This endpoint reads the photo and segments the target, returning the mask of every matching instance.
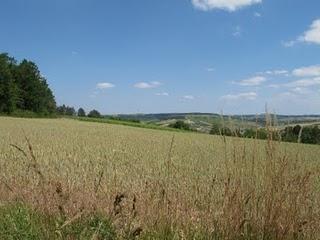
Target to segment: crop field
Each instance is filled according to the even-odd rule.
[[[320,146],[315,146],[236,138],[227,138],[202,134],[163,131],[108,124],[77,121],[70,119],[24,119],[1,117],[0,125],[0,239],[7,239],[4,231],[9,231],[15,223],[9,224],[7,209],[14,205],[33,212],[52,220],[40,224],[41,237],[35,237],[30,232],[29,239],[237,239],[320,239]],[[79,222],[91,215],[104,216],[97,219],[94,225],[79,227]],[[110,222],[110,232],[106,234],[105,222]]]

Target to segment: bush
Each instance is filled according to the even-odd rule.
[[[62,106],[57,107],[57,109],[56,110],[59,115],[72,116],[76,115],[76,112],[74,108],[73,107],[67,106],[63,104]]]
[[[101,118],[101,116],[100,112],[96,110],[93,110],[89,112],[88,117],[93,118]]]
[[[169,127],[183,130],[191,130],[190,125],[184,122],[184,121],[178,120],[180,121],[176,121],[176,122],[169,125]]]
[[[85,117],[86,115],[85,110],[83,108],[79,108],[77,113],[78,117]]]
[[[243,137],[247,138],[251,138],[264,139],[264,140],[268,138],[268,134],[267,130],[262,128],[260,129],[256,129],[248,128],[250,129],[246,129],[243,134]],[[273,139],[276,139],[274,134]]]

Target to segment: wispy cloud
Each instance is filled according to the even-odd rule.
[[[106,82],[101,82],[103,83],[98,83],[96,86],[97,89],[106,89],[113,88],[116,86],[114,84]]]
[[[224,100],[255,100],[257,97],[258,96],[256,92],[247,92],[243,93],[235,94],[230,94],[222,96],[221,99]]]
[[[247,79],[242,80],[238,82],[233,82],[236,84],[243,86],[258,86],[260,85],[267,80],[265,77],[259,76],[255,76],[257,77],[254,77]]]
[[[320,65],[315,65],[311,66],[298,68],[293,70],[292,74],[295,76],[300,77],[313,77],[320,76]]]
[[[301,87],[296,87],[290,90],[292,91],[292,92],[303,95],[311,93],[309,92],[311,91],[307,88]]]
[[[282,41],[281,43],[284,47],[289,48],[294,46],[298,41],[296,40],[293,40],[289,41]]]
[[[169,93],[165,92],[160,92],[162,93],[157,93],[154,95],[161,96],[169,96]]]
[[[290,73],[286,70],[268,70],[270,71],[266,71],[265,74],[270,75],[287,75]]]
[[[182,97],[184,100],[193,100],[196,98],[192,95],[186,95]]]
[[[302,79],[285,84],[286,87],[296,88],[297,87],[309,87],[313,86],[320,85],[320,77],[315,77],[317,78]]]
[[[282,45],[286,47],[292,47],[296,45],[297,43],[301,43],[303,42],[307,43],[320,44],[320,19],[318,19],[313,21],[308,30],[294,40],[288,41],[282,41]]]
[[[152,81],[154,82],[139,82],[135,84],[134,85],[135,88],[143,89],[147,89],[156,88],[160,86],[161,84],[161,83],[157,81]]]
[[[206,71],[211,72],[215,71],[215,68],[212,67],[208,67],[206,70]]]
[[[254,17],[260,18],[261,16],[262,18],[262,14],[258,12],[254,12]]]
[[[242,34],[242,28],[240,26],[236,26],[234,30],[233,31],[232,35],[235,37],[240,37]]]
[[[193,4],[195,8],[205,11],[216,9],[220,9],[232,12],[242,8],[248,6],[262,2],[262,0],[192,0],[192,4]]]

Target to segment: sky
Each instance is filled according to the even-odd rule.
[[[134,0],[1,0],[0,11],[0,52],[6,52],[20,61],[25,58],[35,62],[53,90],[57,103],[70,105],[76,108],[82,107],[86,110],[96,109],[105,114],[130,113],[197,112],[209,112],[233,114],[255,114],[264,112],[266,105],[270,112],[281,114],[320,114],[320,0]]]

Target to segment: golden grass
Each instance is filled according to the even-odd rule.
[[[320,150],[319,146],[304,145],[223,137],[189,133],[174,133],[170,132],[60,119],[28,119],[0,118],[0,205],[19,200],[50,214],[60,214],[65,220],[63,224],[67,224],[83,214],[95,211],[102,212],[111,217],[120,235],[127,230],[138,235],[142,232],[157,231],[163,226],[168,226],[174,232],[177,239],[190,238],[191,231],[205,234],[217,239],[320,239]]]

